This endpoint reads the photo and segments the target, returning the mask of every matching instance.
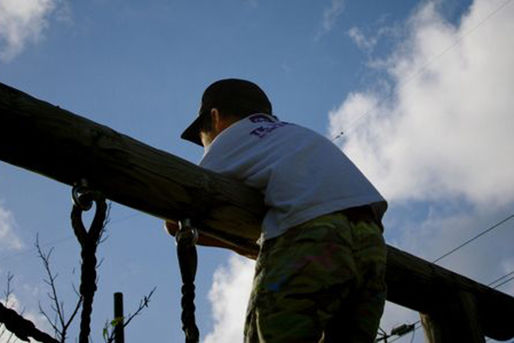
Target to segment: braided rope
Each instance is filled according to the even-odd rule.
[[[30,321],[24,318],[15,311],[11,309],[6,308],[3,304],[0,303],[0,321],[5,325],[6,329],[15,334],[17,338],[25,342],[29,342],[29,336],[40,342],[47,343],[60,343],[49,335],[37,329],[34,324]]]
[[[182,328],[186,337],[186,343],[199,343],[199,331],[195,321],[195,307],[194,303],[195,293],[195,287],[194,283],[197,267],[197,253],[195,245],[198,235],[197,231],[191,225],[189,221],[184,221],[180,223],[180,230],[176,233],[177,249],[177,253],[183,285],[181,289],[182,295],[181,303],[182,309],[181,319],[183,324]]]
[[[94,295],[97,289],[96,280],[97,275],[96,270],[97,261],[96,256],[96,250],[98,246],[106,217],[107,209],[107,205],[105,199],[101,193],[78,189],[74,186],[73,195],[74,203],[71,214],[71,219],[74,232],[81,246],[81,256],[82,260],[81,271],[81,282],[79,291],[83,299],[79,339],[79,343],[88,343],[89,339],[92,307]],[[85,228],[82,221],[82,212],[90,209],[93,201],[97,204],[94,217],[88,232]],[[84,191],[84,193],[77,197],[76,193]]]

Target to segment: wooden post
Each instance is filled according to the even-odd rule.
[[[124,321],[123,298],[123,293],[117,291],[114,295],[114,317],[116,321],[116,324],[114,328],[114,343],[124,343]]]
[[[447,297],[441,302],[435,305],[434,308],[430,314],[421,314],[421,322],[423,326],[428,343],[451,343],[455,342],[478,343],[485,343],[485,338],[481,328],[478,311],[475,298],[471,293],[463,291],[459,291],[453,298]]]
[[[69,185],[83,178],[87,179],[91,187],[100,191],[109,199],[160,218],[174,220],[190,217],[196,220],[195,224],[201,233],[225,241],[228,247],[245,251],[254,256],[259,252],[256,242],[265,210],[262,195],[239,182],[201,168],[180,158],[154,148],[92,121],[30,96],[9,86],[0,84],[0,160],[35,172]],[[505,294],[388,245],[388,256],[386,280],[388,288],[388,300],[419,312],[433,314],[433,304],[439,303],[450,290],[455,294],[462,291],[473,295],[480,326],[484,334],[494,339],[505,340],[514,337],[514,297]]]

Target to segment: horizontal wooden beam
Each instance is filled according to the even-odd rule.
[[[32,171],[72,186],[81,179],[87,179],[91,187],[100,190],[111,200],[160,218],[175,220],[186,217],[195,218],[197,227],[204,233],[222,240],[235,249],[250,254],[256,254],[258,247],[255,242],[260,232],[259,226],[265,210],[261,194],[239,182],[201,168],[185,160],[145,144],[97,123],[30,96],[20,91],[0,83],[0,160]],[[514,337],[514,298],[395,248],[389,246],[387,275],[388,291],[388,300],[417,311],[428,313],[444,305],[447,300],[463,291],[471,293],[476,299],[479,316],[484,334],[495,339],[506,339]]]
[[[95,122],[34,98],[15,89],[0,83],[0,160],[32,171],[66,184],[71,185],[86,178],[90,186],[101,191],[111,200],[163,219],[178,219],[186,217],[194,217],[206,232],[213,233],[230,243],[237,244],[250,252],[258,249],[255,243],[264,207],[261,198],[257,192],[239,183],[201,168],[185,160],[147,145]]]
[[[504,340],[514,337],[514,327],[513,323],[514,313],[514,298],[468,278],[388,245],[388,261],[387,272],[388,300],[398,304],[426,314],[439,313],[446,307],[452,307],[462,292],[470,293],[476,301],[478,315],[483,333],[487,336],[500,340]]]

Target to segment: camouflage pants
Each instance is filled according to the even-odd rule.
[[[385,274],[386,249],[381,230],[378,225],[366,222],[352,223],[340,212],[320,217],[288,230],[285,234],[265,242],[257,259],[253,287],[248,307],[245,326],[245,343],[266,342],[297,342],[374,342],[385,301],[386,289],[384,278]]]

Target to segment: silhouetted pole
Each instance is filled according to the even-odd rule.
[[[109,199],[160,218],[172,220],[191,218],[201,235],[210,235],[226,244],[227,248],[257,256],[258,250],[257,240],[260,233],[260,224],[265,212],[264,202],[261,194],[237,181],[202,168],[180,158],[154,148],[102,125],[32,97],[18,90],[0,83],[0,160],[38,173],[66,184],[72,185],[85,177],[90,187],[101,192]],[[478,316],[481,331],[487,336],[499,340],[506,340],[514,337],[514,297],[503,293],[388,245],[388,257],[386,279],[388,290],[388,300],[422,313],[437,314],[437,307],[446,306],[440,300],[458,292],[466,292],[472,294]]]
[[[124,343],[124,325],[123,302],[123,293],[117,291],[114,295],[114,316],[116,323],[114,330],[114,339],[115,343]]]

